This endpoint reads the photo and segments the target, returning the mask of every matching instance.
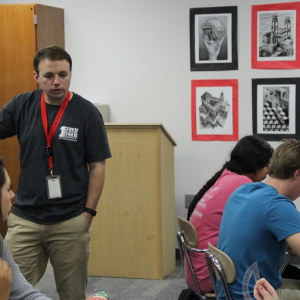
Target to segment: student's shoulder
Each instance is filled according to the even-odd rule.
[[[296,207],[293,201],[289,198],[280,194],[276,194],[275,196],[274,194],[273,200],[275,200],[274,203],[276,205],[283,205],[287,207],[291,207],[296,208]]]
[[[256,193],[260,191],[264,186],[264,184],[260,182],[252,182],[248,177],[244,176],[242,176],[247,178],[246,180],[244,177],[244,181],[237,181],[237,184],[239,184],[234,192],[235,195],[240,195],[238,196],[244,195],[248,195]]]

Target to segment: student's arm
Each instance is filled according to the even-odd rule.
[[[29,284],[21,273],[18,267],[14,261],[6,245],[4,240],[3,243],[3,251],[2,253],[3,259],[8,265],[11,270],[12,276],[12,284],[9,296],[8,298],[1,298],[2,294],[2,287],[1,282],[0,285],[0,299],[9,299],[14,300],[18,299],[27,300],[52,300],[33,288],[31,284]],[[0,277],[0,282],[2,279]],[[1,235],[0,238],[1,240]]]
[[[290,236],[285,239],[287,243],[289,246],[298,257],[300,257],[300,233],[297,233]]]
[[[12,285],[12,271],[9,267],[8,263],[0,258],[0,298],[1,300],[5,300],[9,299],[10,294]]]

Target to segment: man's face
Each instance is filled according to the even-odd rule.
[[[56,105],[60,105],[63,101],[69,88],[72,74],[71,75],[70,67],[69,63],[65,60],[54,60],[44,59],[40,61],[38,67],[39,71],[39,75],[34,71],[34,79],[36,80],[40,87],[45,93],[45,98],[46,102],[52,104]]]

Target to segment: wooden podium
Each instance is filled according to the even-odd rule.
[[[106,123],[106,129],[113,158],[107,159],[105,186],[97,208],[98,215],[93,219],[90,246],[90,254],[88,270],[89,276],[121,277],[134,278],[161,279],[175,269],[175,228],[174,151],[175,142],[161,124],[124,124]]]

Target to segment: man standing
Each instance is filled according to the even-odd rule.
[[[229,285],[229,289],[233,299],[244,299],[243,292],[243,285],[248,289],[253,299],[254,280],[252,275],[250,279],[249,286],[247,281],[254,269],[256,263],[261,277],[265,277],[277,291],[280,299],[300,299],[300,281],[293,281],[293,288],[286,278],[284,282],[290,285],[282,285],[282,280],[279,270],[288,245],[300,257],[300,216],[293,202],[300,194],[300,142],[289,138],[275,150],[270,162],[269,176],[265,182],[244,184],[231,195],[225,207],[221,223],[217,247],[231,257],[237,272],[235,283]],[[225,299],[225,295],[221,291],[219,299]]]
[[[85,294],[87,274],[89,235],[92,219],[96,214],[96,208],[103,188],[105,175],[105,160],[111,156],[108,144],[106,133],[101,114],[94,105],[77,94],[69,91],[72,72],[72,60],[68,53],[60,47],[52,46],[39,50],[34,58],[34,78],[39,85],[41,89],[15,96],[9,103],[5,104],[0,114],[0,138],[2,139],[17,135],[20,145],[20,165],[21,169],[16,200],[9,218],[6,242],[15,260],[26,279],[34,286],[44,274],[49,257],[53,268],[58,294],[62,300],[85,299]]]

